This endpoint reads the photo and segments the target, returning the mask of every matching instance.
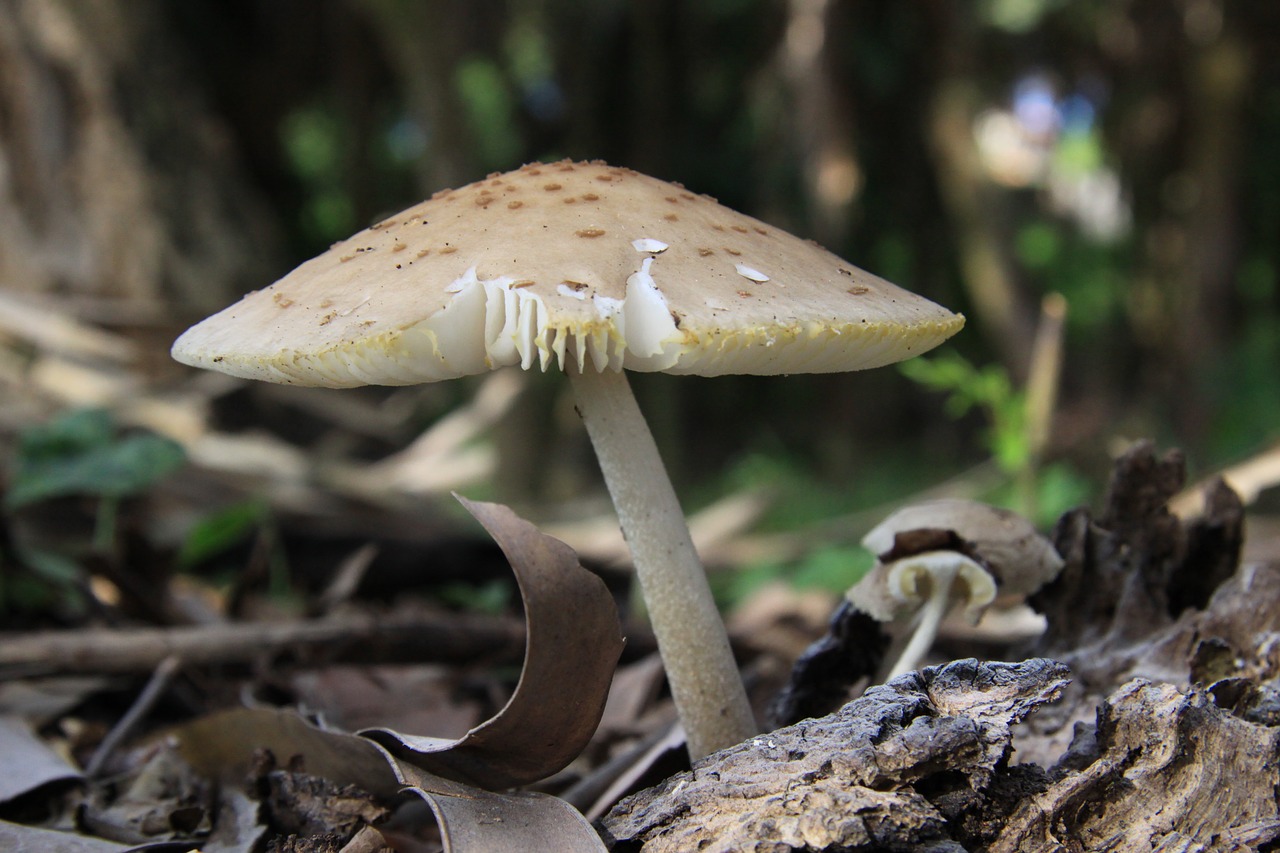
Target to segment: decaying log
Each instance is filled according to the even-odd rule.
[[[882,623],[843,599],[829,620],[827,633],[808,647],[794,663],[789,680],[772,703],[768,712],[770,724],[774,727],[792,724],[808,717],[821,716],[842,705],[849,697],[850,686],[862,679],[873,677],[890,643]]]
[[[1280,604],[1280,567],[1263,565],[1238,566],[1243,537],[1243,509],[1237,496],[1221,482],[1209,485],[1203,516],[1186,525],[1165,508],[1185,479],[1185,462],[1176,450],[1158,458],[1150,443],[1139,443],[1118,460],[1103,508],[1096,518],[1086,509],[1074,510],[1061,518],[1053,538],[1067,565],[1057,580],[1036,595],[1031,603],[1047,616],[1049,630],[1029,653],[1061,660],[1071,668],[1074,682],[1061,703],[1031,724],[1037,735],[1018,746],[1041,761],[1050,761],[1070,740],[1074,723],[1091,721],[1099,704],[1116,688],[1137,677],[1188,687],[1234,676],[1266,680],[1280,674],[1280,653],[1269,649],[1277,644],[1275,610]]]
[[[617,850],[670,851],[767,851],[845,849],[955,849],[947,826],[988,807],[992,781],[1009,756],[1012,725],[1057,696],[1066,683],[1066,668],[1049,660],[1033,660],[1018,664],[984,663],[967,660],[908,674],[871,690],[830,716],[801,722],[712,755],[691,770],[620,802],[602,821],[607,841]],[[1002,783],[1026,771],[1003,772]]]
[[[1161,455],[1142,442],[1119,459],[1101,512],[1074,510],[1060,520],[1054,540],[1067,565],[1059,579],[1032,600],[1050,621],[1048,631],[1023,664],[981,664],[968,660],[915,673],[873,689],[830,716],[798,723],[710,757],[692,770],[620,803],[601,823],[614,850],[903,851],[1224,851],[1280,848],[1280,620],[1280,563],[1240,566],[1244,511],[1237,496],[1221,482],[1209,485],[1203,515],[1186,524],[1165,507],[1186,479],[1184,460],[1177,451]],[[793,712],[828,696],[862,666],[841,640],[849,626],[834,620],[830,640],[811,649],[811,659],[779,706]]]
[[[1181,486],[1186,471],[1180,453],[1157,457],[1151,445],[1142,442],[1118,460],[1104,508],[1095,520],[1085,509],[1066,514],[1055,532],[1056,544],[1068,564],[1058,582],[1037,595],[1034,603],[1048,615],[1049,630],[1033,652],[1066,661],[1075,679],[1061,701],[1030,721],[1015,738],[1019,756],[1051,764],[1060,755],[1051,787],[1022,803],[989,847],[998,850],[1114,850],[1252,850],[1280,839],[1280,818],[1275,795],[1280,754],[1280,698],[1275,685],[1280,672],[1280,564],[1238,565],[1243,541],[1243,508],[1237,496],[1221,482],[1209,484],[1203,516],[1186,525],[1168,511],[1165,503]]]
[[[1121,647],[1141,642],[1165,628],[1187,610],[1205,608],[1213,592],[1237,570],[1243,539],[1243,508],[1238,496],[1219,480],[1206,489],[1205,514],[1187,525],[1167,509],[1168,502],[1185,483],[1185,459],[1176,449],[1158,457],[1150,442],[1139,442],[1117,460],[1102,510],[1096,517],[1085,507],[1071,511],[1060,519],[1052,537],[1066,564],[1056,580],[1031,597],[1030,604],[1047,617],[1048,629],[1032,652],[1052,656],[1063,651]]]
[[[1064,850],[1241,851],[1257,850],[1280,839],[1280,808],[1274,793],[1280,785],[1280,729],[1243,720],[1216,706],[1211,693],[1197,689],[1185,694],[1170,684],[1157,684],[1139,678],[1114,693],[1098,711],[1096,726],[1083,728],[1063,762],[1060,778],[1044,791],[1022,800],[995,840],[984,846],[993,853],[1033,853]]]
[[[1179,451],[1171,451],[1158,459],[1150,442],[1139,443],[1117,460],[1101,513],[1095,518],[1086,507],[1070,511],[1060,519],[1053,534],[1054,545],[1066,563],[1058,578],[1029,599],[1032,606],[1047,617],[1048,629],[1035,651],[1042,653],[1076,648],[1102,640],[1113,644],[1144,635],[1170,622],[1168,585],[1186,551],[1186,534],[1177,518],[1165,508],[1168,500],[1180,490],[1185,480],[1185,460]]]

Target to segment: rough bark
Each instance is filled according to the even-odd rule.
[[[1220,482],[1209,486],[1204,515],[1187,525],[1166,509],[1167,500],[1180,489],[1185,478],[1185,460],[1175,451],[1158,458],[1150,444],[1141,442],[1118,460],[1103,510],[1096,519],[1084,508],[1063,516],[1053,538],[1067,565],[1056,581],[1034,596],[1031,603],[1048,616],[1049,629],[1032,652],[1064,660],[1097,700],[1131,677],[1164,678],[1183,685],[1192,683],[1191,654],[1197,644],[1226,632],[1225,640],[1247,660],[1256,658],[1255,634],[1270,630],[1270,609],[1257,606],[1280,589],[1240,596],[1240,583],[1268,585],[1274,567],[1239,566],[1244,514],[1238,497]]]
[[[1280,564],[1238,566],[1244,527],[1240,499],[1220,482],[1208,486],[1204,516],[1186,525],[1166,509],[1166,501],[1181,488],[1186,470],[1180,453],[1158,454],[1145,442],[1118,459],[1104,508],[1096,518],[1084,509],[1063,516],[1054,538],[1068,565],[1056,583],[1036,596],[1036,604],[1048,615],[1050,629],[1034,651],[1067,662],[1075,679],[1060,702],[1028,723],[1015,739],[1020,758],[1055,765],[1053,785],[1023,803],[989,844],[996,850],[1129,850],[1255,850],[1280,838],[1280,817],[1275,796],[1280,752],[1278,678],[1280,665],[1275,609],[1280,599]]]
[[[1095,518],[1086,507],[1071,511],[1061,517],[1053,534],[1054,545],[1066,563],[1057,579],[1034,595],[1029,603],[1047,617],[1049,627],[1037,648],[1040,652],[1070,649],[1101,641],[1113,645],[1144,635],[1170,621],[1167,585],[1186,553],[1186,534],[1177,518],[1164,507],[1185,483],[1185,461],[1181,453],[1174,450],[1157,459],[1153,446],[1143,441],[1117,459],[1102,512]]]
[[[827,633],[808,647],[794,663],[788,682],[770,705],[768,722],[775,727],[793,724],[805,718],[824,715],[843,704],[849,697],[851,689],[861,680],[871,678],[880,666],[889,644],[889,638],[881,623],[847,601],[842,601],[830,618]]]
[[[602,820],[607,839],[617,850],[672,851],[751,851],[893,849],[950,849],[947,824],[986,806],[988,786],[1009,756],[1012,725],[1059,694],[1067,681],[1065,667],[1045,659],[1007,665],[966,660],[909,674],[870,691],[829,717],[803,721],[710,756],[692,769],[623,801]]]
[[[1113,693],[1098,711],[1096,726],[1083,727],[1063,762],[1059,779],[1046,790],[1023,800],[988,848],[993,853],[1075,850],[1230,851],[1255,850],[1280,838],[1280,811],[1274,793],[1280,783],[1280,730],[1241,719],[1216,706],[1214,696],[1200,688],[1185,694],[1174,685],[1137,679]]]
[[[831,716],[798,723],[715,755],[689,772],[622,802],[602,822],[614,850],[788,850],[1221,851],[1274,849],[1280,838],[1280,629],[1274,617],[1280,597],[1280,564],[1239,566],[1244,516],[1238,497],[1220,483],[1210,485],[1203,517],[1185,524],[1165,508],[1185,479],[1183,456],[1142,443],[1119,459],[1101,512],[1073,511],[1062,518],[1054,537],[1067,565],[1058,581],[1034,599],[1051,624],[1035,653],[1059,659],[1010,664],[955,663],[914,673],[870,691]],[[860,658],[840,641],[852,629],[836,616],[830,637],[812,647],[779,707],[788,714],[831,695],[861,672]]]

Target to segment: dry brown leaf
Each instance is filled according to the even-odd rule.
[[[359,786],[382,797],[406,788],[424,798],[436,816],[447,850],[458,852],[551,849],[571,852],[604,850],[598,836],[577,811],[558,798],[524,792],[493,793],[544,778],[566,766],[587,744],[598,723],[623,641],[614,602],[602,581],[581,567],[573,551],[500,505],[459,500],[495,538],[513,566],[525,604],[528,635],[524,669],[512,698],[500,713],[456,740],[409,735],[381,729],[354,735],[321,730],[290,711],[236,710],[202,718],[177,732],[185,758],[199,769],[224,778],[242,776],[253,748],[268,748],[281,760],[301,755],[307,773]]]
[[[132,846],[72,833],[0,821],[0,849],[10,853],[128,853]]]
[[[400,764],[401,778],[408,790],[423,797],[434,813],[440,830],[446,853],[527,853],[531,851],[559,851],[563,853],[602,853],[606,849],[596,832],[579,812],[562,799],[539,793],[523,791],[496,793],[458,784],[455,792],[447,794],[433,789],[439,785],[440,778],[415,767]]]
[[[580,566],[575,553],[560,541],[543,534],[505,506],[458,499],[477,518],[503,550],[517,576],[526,611],[527,639],[524,667],[519,684],[504,710],[457,741],[409,736],[385,730],[366,730],[360,734],[375,740],[395,756],[432,772],[492,789],[515,787],[539,780],[566,766],[585,747],[599,722],[623,642],[615,604],[603,581]]]
[[[7,802],[51,782],[78,780],[82,778],[80,772],[65,761],[39,739],[26,722],[14,716],[0,715],[0,803]]]

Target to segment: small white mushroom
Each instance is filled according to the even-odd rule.
[[[943,500],[907,507],[891,515],[864,537],[862,544],[878,556],[875,568],[847,593],[852,604],[882,622],[910,616],[910,635],[885,672],[886,680],[914,669],[928,652],[943,617],[957,604],[962,604],[967,618],[975,623],[998,593],[1026,595],[1055,577],[1064,563],[1048,541],[1021,515],[974,501]]]
[[[904,558],[891,564],[888,579],[889,594],[907,607],[918,608],[911,637],[888,672],[886,679],[895,677],[913,669],[927,652],[936,634],[942,619],[955,603],[963,602],[967,618],[975,622],[982,612],[995,598],[996,584],[992,576],[975,561],[955,551],[933,551]]]

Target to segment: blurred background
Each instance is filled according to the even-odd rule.
[[[148,480],[127,494],[164,492],[146,517],[169,548],[215,550],[264,518],[323,517],[326,529],[419,530],[414,513],[451,489],[510,502],[601,560],[618,556],[593,463],[557,376],[502,376],[416,388],[331,392],[255,387],[170,364],[167,346],[181,329],[365,226],[430,194],[535,160],[597,157],[677,182],[826,246],[854,263],[967,315],[967,329],[937,352],[899,368],[825,377],[697,379],[641,375],[634,383],[686,504],[701,516],[708,561],[741,569],[724,589],[782,575],[801,585],[847,586],[859,534],[889,506],[921,495],[962,494],[1021,508],[1046,526],[1068,506],[1098,500],[1113,452],[1138,437],[1185,449],[1195,478],[1240,463],[1275,472],[1280,426],[1280,8],[1271,0],[638,0],[0,0],[0,434],[11,493],[70,445],[54,426],[88,407],[108,413],[89,445],[116,448],[141,427],[171,443],[189,476]],[[67,493],[112,491],[91,476]]]

